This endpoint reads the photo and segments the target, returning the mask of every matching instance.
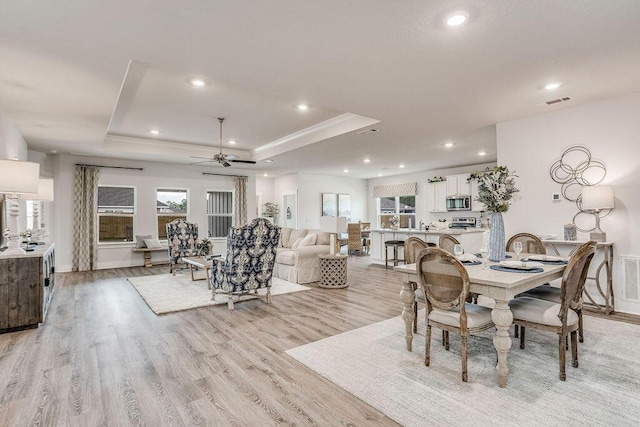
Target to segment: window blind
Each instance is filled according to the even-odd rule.
[[[409,183],[396,184],[390,185],[386,185],[374,186],[373,193],[374,197],[378,198],[381,197],[391,197],[402,196],[417,195],[417,182],[411,182]]]

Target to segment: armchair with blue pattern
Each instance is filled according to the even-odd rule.
[[[198,225],[187,221],[183,217],[166,224],[168,247],[168,252],[170,263],[170,272],[175,275],[177,263],[181,263],[183,257],[197,256],[198,252],[197,244],[198,242]]]
[[[280,236],[280,227],[263,218],[257,218],[242,227],[230,227],[227,239],[227,254],[225,259],[215,260],[211,268],[211,276],[212,300],[215,300],[217,292],[226,293],[228,297],[228,310],[234,310],[234,298],[251,293],[257,294],[259,288],[266,288],[266,303],[271,304],[271,293],[272,275],[275,264],[276,252]]]

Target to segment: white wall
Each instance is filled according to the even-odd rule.
[[[351,222],[366,221],[367,215],[367,199],[366,180],[362,179],[311,174],[299,174],[299,180],[300,186],[298,206],[299,218],[298,228],[316,229],[320,228],[320,220],[322,213],[322,193],[350,194],[351,208]]]
[[[284,195],[298,194],[299,182],[298,174],[291,174],[273,179],[273,200],[263,200],[263,202],[270,201],[278,205],[280,211],[277,218],[277,224],[283,227],[285,226]],[[299,222],[299,227],[302,227]]]
[[[422,220],[425,224],[443,217],[449,220],[453,217],[475,217],[479,218],[479,212],[457,212],[431,213],[427,211],[426,200],[426,188],[428,179],[436,177],[468,173],[484,169],[495,166],[495,163],[484,163],[475,165],[444,169],[428,170],[416,173],[404,174],[385,177],[374,178],[367,181],[368,201],[368,219],[371,223],[373,228],[377,228],[381,225],[377,223],[377,203],[376,199],[373,195],[374,186],[399,184],[413,182],[417,182],[418,186],[416,198],[416,226]]]
[[[156,189],[161,188],[187,189],[189,196],[189,207],[188,220],[198,223],[200,237],[207,235],[206,207],[206,192],[213,190],[234,190],[233,177],[203,175],[200,168],[190,166],[128,160],[94,158],[66,155],[57,155],[55,161],[54,171],[55,187],[55,218],[52,229],[51,240],[56,242],[56,264],[58,271],[70,271],[72,263],[73,216],[73,180],[75,163],[83,163],[118,166],[143,167],[144,171],[100,168],[99,183],[103,185],[121,185],[134,186],[136,190],[136,215],[134,221],[134,234],[157,235],[156,207]],[[98,269],[143,265],[142,254],[130,252],[134,244],[107,244],[98,246]],[[247,185],[247,194],[255,194],[256,190],[254,172],[243,173],[250,176]],[[255,217],[255,197],[248,197],[248,216],[249,220]],[[215,239],[214,244],[214,253],[223,253],[224,239]],[[165,252],[154,252],[153,261],[163,261],[168,259]]]
[[[18,129],[9,119],[5,112],[0,109],[0,159],[16,159],[26,161],[28,157],[28,149],[25,141]]]
[[[503,123],[497,124],[498,163],[516,171],[519,177],[517,181],[521,191],[521,200],[515,202],[509,212],[504,215],[507,236],[519,232],[531,232],[535,234],[556,234],[563,239],[563,225],[572,221],[577,210],[575,203],[564,200],[552,203],[552,193],[560,193],[561,186],[550,179],[549,172],[550,166],[559,159],[565,149],[575,145],[583,145],[590,149],[593,157],[606,163],[607,173],[604,183],[614,186],[616,206],[612,214],[602,220],[601,227],[607,234],[607,239],[615,242],[614,283],[616,310],[640,313],[640,304],[622,300],[621,295],[621,265],[618,255],[640,256],[640,199],[637,192],[640,184],[640,92],[631,95]],[[578,233],[579,240],[588,239],[588,234]]]

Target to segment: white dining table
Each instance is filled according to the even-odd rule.
[[[508,371],[507,355],[512,344],[509,330],[513,320],[513,315],[508,304],[516,295],[561,277],[567,265],[543,265],[543,272],[533,273],[497,271],[481,265],[465,266],[470,280],[470,292],[485,296],[494,300],[495,305],[492,311],[492,319],[495,325],[496,329],[493,341],[498,357],[497,370],[500,387],[506,387]],[[403,305],[402,316],[405,323],[407,351],[412,351],[414,313],[413,308],[415,297],[411,282],[419,283],[416,271],[416,264],[394,266],[394,270],[402,274],[402,288],[400,296]],[[523,259],[526,254],[520,255]],[[498,263],[489,263],[490,266]]]

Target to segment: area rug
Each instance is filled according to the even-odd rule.
[[[506,389],[499,388],[495,368],[496,358],[491,332],[469,338],[468,383],[461,382],[460,336],[451,335],[451,350],[447,353],[442,345],[440,331],[433,329],[431,367],[424,366],[425,326],[413,340],[413,353],[405,350],[404,321],[397,317],[289,350],[289,355],[404,426],[446,425],[457,426],[531,426],[582,425],[623,426],[638,425],[640,418],[640,326],[585,316],[585,342],[579,346],[579,369],[567,364],[567,381],[563,382],[558,379],[558,352],[557,335],[527,329],[526,350],[521,350],[515,338],[508,359],[510,372]]]
[[[138,277],[131,277],[127,279],[134,287],[154,313],[161,314],[214,305],[225,304],[229,301],[226,295],[218,294],[215,301],[211,301],[212,292],[208,289],[206,280],[200,280],[192,281],[189,273],[175,275],[167,274]],[[271,295],[277,295],[308,290],[312,288],[276,278],[272,278]],[[242,296],[239,301],[261,297],[266,295],[266,289],[260,289],[257,296]]]

